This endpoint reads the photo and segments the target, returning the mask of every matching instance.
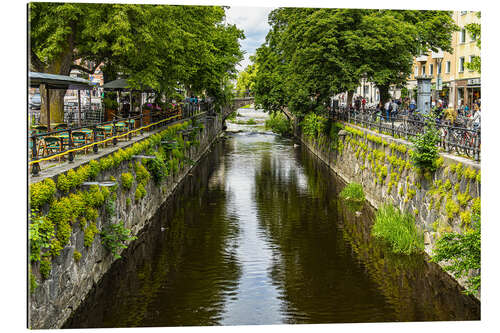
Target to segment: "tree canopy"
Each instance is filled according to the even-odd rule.
[[[256,64],[251,64],[246,67],[244,71],[241,71],[238,75],[236,87],[236,91],[239,97],[243,97],[247,95],[253,96],[254,93],[255,79],[258,69]]]
[[[244,38],[243,32],[232,25],[224,23],[225,12],[223,7],[215,6],[180,6],[158,5],[69,3],[29,3],[30,52],[29,63],[31,70],[68,76],[72,68],[77,68],[92,74],[101,63],[106,82],[115,78],[119,74],[127,78],[133,88],[139,89],[148,87],[167,94],[182,84],[191,94],[204,92],[216,98],[223,96],[224,82],[228,77],[234,77],[236,73],[235,65],[243,58],[238,39]],[[62,115],[61,96],[56,96],[57,101],[51,101],[51,111],[54,105],[55,120]],[[74,62],[79,59],[92,64],[91,68],[78,65]]]
[[[466,29],[477,42],[477,46],[480,50],[481,48],[481,24],[479,23],[471,23],[467,25],[466,24]],[[481,58],[480,56],[476,56],[472,58],[471,62],[468,62],[465,64],[468,69],[481,73]],[[480,19],[481,17],[481,12],[477,12],[476,16]]]
[[[363,77],[375,83],[381,92],[382,100],[387,99],[390,84],[403,84],[411,73],[413,57],[427,51],[440,49],[451,52],[451,33],[457,29],[451,17],[451,12],[437,11],[351,9],[278,8],[270,13],[269,18],[271,29],[266,37],[266,42],[257,51],[256,63],[259,67],[255,84],[256,100],[263,108],[274,111],[287,107],[296,115],[303,115],[309,112],[324,112],[332,96],[343,91],[354,91]]]

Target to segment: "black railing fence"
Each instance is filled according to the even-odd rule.
[[[214,110],[212,103],[204,103],[192,104],[186,103],[169,110],[145,110],[139,115],[122,118],[114,117],[113,121],[98,122],[90,124],[84,122],[79,126],[71,126],[79,121],[53,125],[52,130],[47,132],[47,125],[36,125],[30,131],[28,139],[29,148],[29,163],[33,175],[38,175],[40,169],[39,162],[50,160],[58,157],[66,159],[71,163],[76,152],[86,152],[91,148],[94,153],[98,153],[98,145],[106,145],[111,144],[116,146],[119,139],[129,140],[134,134],[141,133],[145,130],[151,130],[180,119],[195,117]],[[68,120],[74,119],[68,116]]]
[[[419,134],[423,133],[426,124],[426,120],[422,115],[416,113],[401,112],[395,115],[391,114],[387,115],[385,111],[372,108],[367,108],[364,110],[358,110],[351,108],[339,108],[328,114],[331,118],[354,124],[398,138],[403,138],[407,140]],[[435,120],[435,125],[438,131],[440,139],[438,144],[444,151],[469,157],[477,161],[480,161],[481,145],[481,133],[480,128],[475,128],[472,126],[463,126],[471,121],[460,120],[453,123],[446,120]]]

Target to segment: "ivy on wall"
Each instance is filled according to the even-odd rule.
[[[170,171],[176,173],[185,157],[187,146],[179,132],[191,125],[191,121],[174,125],[126,148],[122,148],[109,155],[59,175],[56,180],[48,178],[42,181],[29,185],[29,203],[31,211],[29,218],[29,255],[30,263],[38,265],[42,279],[49,278],[52,266],[52,259],[60,255],[61,251],[68,245],[75,224],[84,232],[84,247],[91,247],[97,234],[106,239],[105,244],[116,258],[118,249],[133,238],[122,237],[128,229],[118,223],[117,229],[121,245],[113,245],[108,241],[114,237],[112,232],[103,234],[99,229],[97,221],[100,215],[104,214],[109,217],[113,215],[116,208],[116,191],[123,189],[127,194],[136,183],[135,196],[136,202],[140,201],[146,194],[146,188],[151,178],[158,187]],[[80,186],[86,181],[97,179],[103,172],[111,170],[119,166],[128,161],[128,171],[121,174],[119,185],[108,188],[94,185],[87,190],[79,190]],[[176,140],[177,146],[175,154],[169,154],[161,145],[161,141]],[[156,159],[143,160],[132,163],[133,155],[138,155],[145,152],[156,156]],[[30,277],[30,293],[38,286],[37,282]],[[82,255],[79,251],[74,251],[75,262],[79,261]],[[131,206],[130,198],[127,197],[127,205]]]

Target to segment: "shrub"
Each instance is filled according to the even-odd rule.
[[[30,262],[36,262],[41,260],[41,251],[50,247],[51,241],[55,236],[55,230],[54,225],[51,220],[44,216],[39,216],[35,214],[30,215],[29,234],[29,246],[30,252],[29,254]]]
[[[110,251],[113,255],[115,259],[122,258],[118,253],[120,249],[127,248],[126,243],[130,241],[134,240],[138,237],[131,236],[131,230],[124,227],[123,221],[116,224],[112,224],[104,228],[104,229],[101,233],[101,238],[103,246]]]
[[[150,174],[141,162],[137,161],[135,165],[136,179],[138,183],[143,183],[143,180],[146,184],[149,180],[150,176]]]
[[[82,255],[79,251],[75,250],[73,254],[73,255],[75,262],[79,262],[80,258],[81,260]]]
[[[94,240],[96,234],[100,233],[99,232],[95,223],[96,222],[91,222],[84,231],[84,246],[86,247],[90,247],[92,244]]]
[[[42,259],[40,263],[40,272],[43,279],[47,279],[50,275],[51,270],[52,266],[51,262],[49,258],[46,257]]]
[[[153,180],[157,185],[161,183],[161,182],[167,175],[167,169],[163,160],[159,154],[156,154],[156,158],[152,159],[149,159],[146,163],[146,167],[148,171],[152,174],[153,178]]]
[[[265,123],[265,127],[278,134],[282,136],[290,136],[292,133],[292,129],[291,124],[287,117],[284,114],[280,113],[272,113]]]
[[[29,188],[30,200],[30,207],[33,209],[38,210],[42,208],[46,204],[51,203],[54,197],[56,190],[56,184],[52,179],[48,178],[43,181],[37,183],[31,184]]]
[[[465,281],[466,285],[466,293],[471,294],[478,294],[481,286],[481,277],[480,273],[481,263],[481,236],[480,232],[481,226],[479,219],[471,230],[466,231],[464,234],[452,233],[445,233],[441,238],[437,240],[432,258],[433,262],[443,262],[445,270],[450,272],[457,278],[466,277]]]
[[[428,119],[426,125],[424,129],[424,133],[418,135],[412,139],[415,149],[411,151],[411,157],[414,164],[420,171],[425,172],[427,171],[432,172],[437,169],[438,149],[437,145],[439,141],[439,137],[438,132],[432,120]]]
[[[324,118],[314,113],[308,113],[301,124],[302,125],[303,133],[307,136],[311,138],[317,137],[322,133],[324,132],[326,125],[327,120]]]
[[[137,186],[135,194],[135,201],[137,202],[139,201],[145,196],[146,192],[146,191],[142,183],[141,183]]]
[[[347,200],[362,202],[366,201],[365,200],[365,196],[362,185],[357,183],[353,182],[344,187],[340,194],[339,194],[342,199]]]
[[[390,245],[393,252],[404,254],[409,254],[423,250],[424,246],[423,233],[419,231],[415,224],[415,217],[409,213],[403,213],[392,205],[385,204],[376,212],[376,219],[372,229],[372,233],[375,237],[383,239]]]
[[[134,178],[132,174],[128,172],[126,173],[122,173],[121,176],[121,184],[124,189],[129,190],[131,189]]]
[[[33,274],[31,270],[31,266],[30,265],[29,272],[29,290],[30,294],[32,294],[38,286],[35,275]]]

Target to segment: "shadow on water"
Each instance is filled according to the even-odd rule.
[[[274,245],[275,260],[271,274],[282,292],[284,321],[288,323],[319,323],[352,322],[460,320],[478,320],[480,316],[480,306],[478,301],[472,297],[462,294],[463,289],[435,264],[426,262],[425,255],[402,256],[393,254],[387,246],[370,235],[375,211],[366,204],[359,215],[338,199],[338,194],[344,184],[314,156],[304,149],[296,153],[297,166],[283,166],[282,159],[276,156],[267,155],[262,158],[260,167],[255,174],[260,221]],[[307,180],[307,191],[301,190],[300,182],[304,175]]]
[[[233,133],[215,147],[199,164],[170,201],[159,210],[149,225],[103,278],[66,324],[65,328],[90,327],[109,327],[309,323],[455,320],[479,320],[479,302],[461,293],[461,287],[436,265],[427,263],[423,255],[405,257],[392,254],[384,244],[372,238],[370,234],[374,211],[367,205],[363,206],[359,216],[337,199],[343,183],[314,156],[302,147],[294,148],[294,141],[263,133]]]

